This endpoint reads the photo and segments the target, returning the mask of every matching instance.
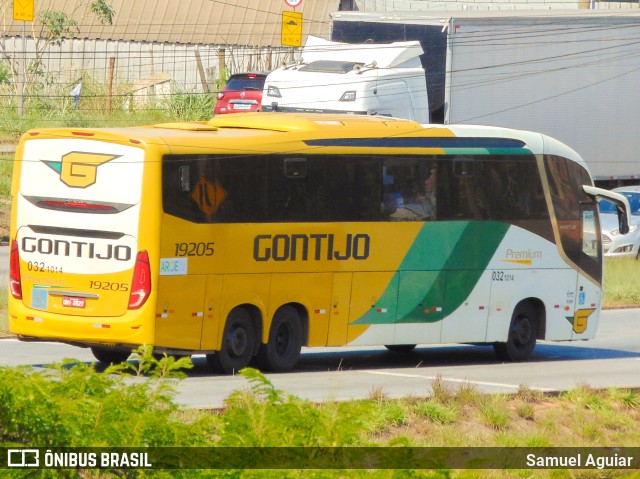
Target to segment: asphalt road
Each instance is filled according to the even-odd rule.
[[[598,336],[591,341],[558,343],[543,342],[538,344],[532,360],[526,363],[502,363],[497,360],[491,347],[456,345],[418,348],[410,354],[391,353],[383,348],[338,348],[304,349],[299,365],[291,373],[266,375],[276,387],[296,396],[315,401],[368,398],[373,392],[395,398],[408,396],[419,397],[429,396],[434,379],[439,377],[454,388],[464,384],[472,385],[479,390],[489,392],[516,392],[521,384],[540,391],[557,391],[570,389],[584,383],[599,388],[612,386],[631,388],[640,387],[640,309],[604,311],[602,315]],[[232,391],[250,387],[243,377],[215,375],[209,371],[203,356],[193,356],[195,367],[187,372],[188,377],[178,383],[176,398],[178,404],[190,407],[214,408],[221,406]],[[73,358],[83,362],[95,361],[89,350],[59,344],[45,343],[24,343],[11,339],[0,340],[0,366],[30,365],[39,368],[66,358]]]

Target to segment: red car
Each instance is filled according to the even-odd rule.
[[[217,101],[214,108],[214,115],[241,112],[256,111],[260,108],[263,89],[267,73],[240,73],[231,75],[225,87],[218,94]]]

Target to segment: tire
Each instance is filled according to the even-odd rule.
[[[275,313],[273,321],[270,329],[268,343],[261,345],[256,359],[259,368],[266,371],[279,372],[289,371],[295,366],[299,358],[301,349],[303,342],[303,330],[300,317],[296,309],[291,306],[284,306]]]
[[[243,308],[236,308],[229,313],[225,326],[220,351],[206,356],[209,367],[215,371],[226,374],[233,374],[248,366],[249,363],[253,356],[257,341],[257,333],[256,328],[249,312]]]
[[[102,363],[107,364],[118,364],[126,361],[132,352],[107,348],[99,347],[91,347],[92,353],[97,360]]]
[[[416,346],[415,344],[402,344],[400,345],[385,345],[385,348],[392,352],[403,353],[408,353],[414,350]]]
[[[515,309],[512,317],[506,342],[494,343],[494,351],[500,360],[512,362],[523,361],[530,358],[536,345],[538,326],[538,317],[535,309],[529,302],[524,302],[519,304]]]

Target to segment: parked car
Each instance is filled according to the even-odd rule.
[[[637,259],[640,253],[640,185],[615,188],[613,191],[624,195],[629,200],[631,217],[629,228],[629,233],[625,235],[620,234],[618,228],[618,218],[615,205],[607,200],[601,200],[599,203],[599,208],[602,231],[602,238],[603,248],[605,256],[631,256]]]
[[[217,100],[214,109],[214,115],[232,113],[254,111],[259,110],[261,103],[263,89],[267,73],[259,72],[244,73],[234,74],[230,76],[223,90],[218,93]]]

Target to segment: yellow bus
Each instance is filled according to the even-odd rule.
[[[205,354],[212,369],[225,373],[237,372],[253,361],[265,370],[286,371],[294,367],[304,346],[386,345],[392,351],[409,351],[419,344],[480,343],[492,345],[500,359],[517,361],[530,358],[537,340],[582,340],[594,337],[602,299],[602,258],[596,196],[605,196],[620,205],[622,220],[627,220],[624,197],[594,187],[586,165],[572,149],[539,133],[475,126],[436,126],[383,117],[266,113],[217,116],[209,122],[173,123],[141,127],[92,129],[34,129],[24,135],[17,150],[12,188],[9,319],[11,331],[25,341],[56,341],[91,348],[98,361],[124,361],[137,345],[152,344],[157,352],[180,355]]]

